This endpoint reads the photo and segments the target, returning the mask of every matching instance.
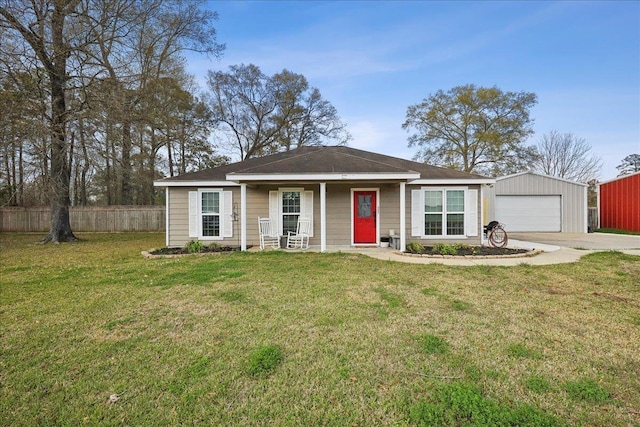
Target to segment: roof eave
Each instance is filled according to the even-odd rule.
[[[214,186],[218,187],[239,186],[240,184],[236,182],[230,181],[222,181],[194,180],[181,180],[177,181],[165,180],[158,180],[154,182],[154,187],[210,187]]]
[[[412,181],[408,182],[409,185],[448,185],[471,184],[495,184],[496,179],[490,178],[450,178],[446,179],[419,179]]]
[[[235,182],[276,181],[278,182],[289,181],[363,181],[386,180],[405,180],[418,179],[421,174],[414,172],[408,172],[406,173],[306,173],[284,174],[254,174],[232,173],[227,174],[227,180]]]

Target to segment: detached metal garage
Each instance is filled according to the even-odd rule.
[[[615,178],[598,184],[599,227],[604,228],[611,228],[637,232],[640,232],[640,172],[639,172]]]
[[[559,178],[531,172],[522,173],[496,178],[495,186],[489,189],[490,206],[489,210],[490,220],[497,220],[505,225],[508,232],[587,232],[588,215],[587,204],[587,184],[577,183]]]

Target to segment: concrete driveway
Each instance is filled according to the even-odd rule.
[[[636,235],[626,235],[603,233],[508,233],[509,239],[515,239],[520,241],[535,242],[569,248],[595,250],[616,250],[625,251],[630,250],[634,252],[640,249],[640,236]]]

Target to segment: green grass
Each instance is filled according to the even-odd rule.
[[[589,403],[596,404],[603,404],[610,400],[610,393],[592,379],[580,379],[582,380],[567,381],[564,388],[573,399],[579,400],[583,400]]]
[[[534,375],[525,379],[525,384],[528,389],[536,393],[543,393],[547,392],[551,390],[551,385],[548,380],[538,375]]]
[[[15,426],[135,425],[156,426],[187,424],[218,425],[594,425],[623,426],[640,424],[640,379],[637,374],[640,363],[640,258],[615,252],[589,253],[577,263],[551,266],[465,267],[395,263],[352,254],[291,253],[276,251],[144,260],[139,251],[162,246],[162,234],[83,234],[79,243],[37,246],[40,235],[0,234],[0,424]]]
[[[627,230],[608,228],[601,228],[594,230],[595,232],[602,233],[620,234],[633,235],[640,235],[640,233],[638,232],[631,231]]]
[[[267,376],[284,360],[284,355],[280,347],[276,345],[268,345],[266,346],[262,346],[253,351],[250,357],[247,372],[254,377]]]
[[[523,344],[519,343],[515,343],[508,346],[507,350],[507,354],[513,357],[539,359],[543,356],[538,352],[529,348]]]
[[[562,421],[548,414],[534,406],[523,404],[511,405],[499,403],[483,394],[477,385],[463,383],[454,383],[439,386],[436,390],[435,397],[425,401],[421,401],[411,406],[410,411],[412,423],[420,426],[449,425],[488,426],[554,426],[563,425]]]
[[[426,334],[419,337],[420,344],[423,350],[426,354],[442,354],[446,353],[449,349],[449,345],[446,340],[438,336],[430,334]]]

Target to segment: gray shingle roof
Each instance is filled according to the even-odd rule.
[[[478,179],[486,179],[486,177],[389,156],[342,146],[322,146],[318,147],[303,147],[292,150],[258,158],[254,158],[214,168],[163,179],[158,182],[205,181],[227,181],[227,173],[232,181],[234,175],[240,174],[244,175],[251,174],[267,175],[272,174],[278,176],[289,174],[381,174],[395,174],[420,173],[420,179],[432,179],[436,180],[457,179],[463,180]]]

